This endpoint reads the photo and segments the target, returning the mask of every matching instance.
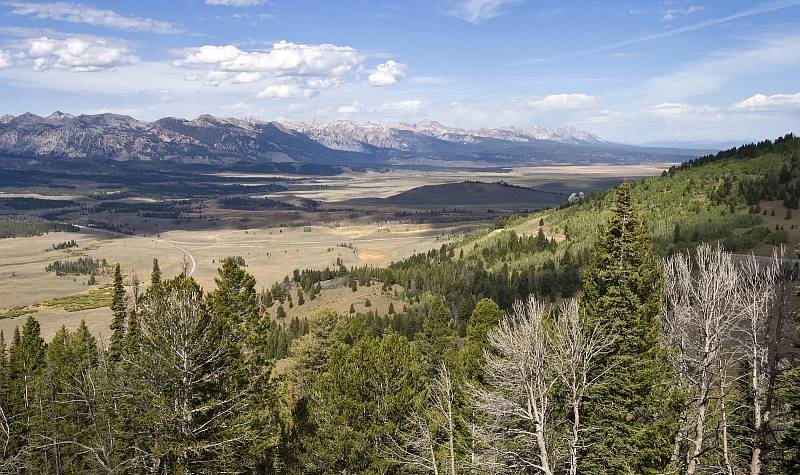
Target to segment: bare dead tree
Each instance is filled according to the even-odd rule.
[[[731,254],[702,243],[697,249],[694,261],[689,254],[678,254],[666,260],[665,268],[664,298],[662,320],[666,338],[672,349],[673,363],[680,377],[683,388],[690,394],[683,425],[676,438],[672,469],[677,469],[677,461],[682,458],[686,474],[697,473],[701,454],[705,451],[708,413],[714,398],[725,398],[721,377],[731,369],[728,365],[737,360],[728,353],[736,350],[731,341],[739,325],[740,315],[737,303],[740,290],[739,274]]]
[[[565,388],[566,398],[566,407],[572,412],[571,430],[568,436],[568,450],[567,473],[573,475],[577,473],[579,451],[582,447],[581,440],[581,409],[586,391],[607,373],[607,369],[590,378],[590,369],[597,358],[609,350],[612,340],[596,326],[590,329],[584,327],[580,320],[577,300],[572,299],[564,302],[560,308],[554,334],[551,340],[556,374]]]
[[[455,438],[455,414],[454,410],[455,394],[452,378],[446,365],[442,362],[440,367],[438,376],[434,383],[431,398],[431,402],[434,409],[440,416],[443,420],[446,437],[448,459],[447,460],[446,468],[450,475],[456,475]]]
[[[536,470],[546,475],[553,475],[551,441],[554,429],[551,418],[554,393],[558,378],[553,362],[553,351],[550,344],[546,319],[548,311],[546,306],[531,296],[525,301],[516,302],[512,313],[487,335],[490,350],[486,352],[485,370],[488,382],[487,387],[472,386],[470,390],[476,411],[481,414],[486,422],[480,425],[477,434],[481,445],[488,452],[477,460],[486,469],[496,470],[498,466],[514,472]]]
[[[745,318],[743,346],[747,349],[750,374],[749,381],[753,399],[752,414],[753,431],[750,466],[750,475],[759,475],[763,469],[765,447],[772,423],[776,388],[781,369],[780,364],[784,357],[780,349],[785,344],[787,320],[790,313],[788,309],[788,298],[791,292],[790,277],[784,268],[786,260],[784,248],[773,250],[772,258],[765,264],[760,263],[757,257],[751,255],[742,266],[744,281],[744,290],[741,294],[740,305]]]
[[[456,391],[448,367],[442,361],[437,376],[432,385],[427,407],[410,415],[403,430],[399,431],[391,438],[386,450],[389,459],[413,471],[436,474],[445,473],[452,475],[457,474],[456,451],[456,425],[455,403]],[[447,454],[446,460],[440,461],[436,454],[441,451]],[[443,442],[440,441],[439,433],[443,433]]]
[[[425,417],[414,411],[408,418],[404,428],[392,436],[385,450],[388,459],[403,466],[413,473],[428,473],[439,475],[439,463],[436,453],[436,446],[433,431]]]

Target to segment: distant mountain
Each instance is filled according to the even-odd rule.
[[[647,161],[678,162],[693,156],[690,152],[636,147],[610,143],[590,133],[570,128],[555,129],[534,127],[522,128],[513,127],[470,129],[449,127],[433,121],[388,125],[345,121],[300,123],[296,122],[265,122],[203,115],[191,120],[169,117],[149,122],[118,114],[77,115],[55,112],[45,117],[29,113],[0,118],[0,154],[23,157],[131,160],[165,160],[179,162],[226,164],[245,162],[258,163],[307,163],[346,166],[499,166],[561,164],[630,163]]]
[[[465,129],[446,126],[434,121],[426,120],[413,125],[404,123],[387,125],[369,122],[360,124],[347,120],[341,120],[327,123],[316,121],[311,123],[283,122],[279,124],[286,129],[303,133],[332,149],[348,151],[368,151],[367,146],[386,148],[404,151],[414,151],[424,147],[424,141],[420,141],[421,137],[433,138],[447,142],[466,145],[488,143],[492,140],[497,140],[519,144],[546,140],[565,144],[582,145],[592,145],[607,144],[607,142],[590,133],[571,128],[554,129],[537,127],[525,128],[508,127],[502,128]]]

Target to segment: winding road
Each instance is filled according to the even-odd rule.
[[[194,273],[197,267],[195,258],[188,250],[173,242],[155,238],[144,237],[126,234],[108,230],[97,228],[80,225],[76,226],[82,230],[96,232],[114,236],[141,239],[163,244],[170,246],[180,251],[189,258],[192,267],[187,271],[187,276],[192,276]]]

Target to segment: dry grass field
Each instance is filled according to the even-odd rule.
[[[83,318],[96,335],[107,336],[110,311],[108,307],[109,272],[98,276],[96,285],[87,285],[88,276],[61,276],[45,271],[45,266],[58,259],[74,259],[84,256],[107,260],[110,266],[119,262],[128,280],[135,273],[146,282],[154,258],[158,259],[165,276],[177,274],[186,268],[206,290],[212,288],[220,261],[227,256],[242,256],[261,288],[267,288],[296,269],[333,267],[339,258],[348,267],[368,264],[380,266],[432,248],[487,225],[492,215],[454,216],[449,224],[417,224],[393,217],[391,208],[380,214],[350,217],[347,212],[259,211],[221,210],[212,205],[204,211],[214,223],[201,220],[179,223],[127,214],[103,214],[97,218],[113,226],[133,221],[135,236],[88,228],[76,233],[53,233],[37,237],[0,239],[0,328],[7,336],[31,314],[39,320],[46,341],[63,325],[74,329]],[[651,176],[659,173],[668,166],[647,164],[626,166],[548,167],[476,171],[443,170],[435,171],[399,170],[384,172],[351,173],[330,177],[320,176],[296,177],[291,191],[269,194],[273,199],[301,197],[331,203],[360,198],[383,198],[423,185],[470,181],[505,182],[560,193],[609,188],[625,177]],[[291,317],[324,304],[346,313],[352,303],[360,312],[367,297],[379,313],[385,313],[390,299],[381,295],[377,286],[353,293],[348,289],[328,289],[316,301],[287,310]],[[70,250],[52,250],[53,244],[75,239],[80,246]],[[262,177],[266,183],[276,175],[247,174],[249,178]],[[232,184],[245,175],[227,174]],[[21,196],[47,198],[43,195],[26,194]],[[538,228],[517,231],[534,233]],[[293,221],[297,227],[285,225]]]
[[[229,256],[241,256],[245,259],[248,271],[256,277],[259,287],[268,287],[296,269],[333,267],[339,257],[346,266],[384,265],[415,253],[439,247],[445,242],[480,226],[476,223],[451,225],[384,224],[293,228],[271,228],[240,230],[178,231],[164,232],[158,237],[118,236],[97,230],[83,230],[78,233],[52,233],[44,236],[0,240],[0,316],[14,309],[19,313],[30,311],[41,322],[46,339],[61,326],[74,327],[84,318],[98,332],[107,325],[110,314],[107,308],[66,312],[63,302],[53,302],[53,298],[73,296],[91,305],[93,299],[84,297],[110,283],[110,275],[100,275],[95,286],[86,286],[87,276],[58,276],[45,270],[47,263],[83,255],[120,263],[127,277],[135,272],[146,281],[154,258],[158,258],[164,275],[174,275],[187,268],[205,289],[212,289],[220,260]],[[0,319],[0,329],[9,335],[28,315],[22,314],[15,317]],[[69,252],[49,250],[53,244],[74,238],[80,247]]]

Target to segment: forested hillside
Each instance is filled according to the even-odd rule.
[[[799,202],[800,140],[789,136],[685,163],[658,177],[622,186],[560,209],[498,220],[496,227],[383,268],[300,270],[259,294],[255,280],[233,257],[223,261],[214,289],[204,290],[189,276],[163,277],[156,261],[148,283],[114,269],[111,340],[99,343],[85,328],[62,332],[46,344],[33,317],[0,347],[0,473],[542,473],[546,474],[713,473],[796,473],[800,468],[800,369],[797,365],[796,267],[770,244],[797,242],[791,214]],[[324,309],[288,322],[284,306],[318,298],[323,284],[338,279],[353,288],[375,284],[405,302],[405,307],[343,315]],[[742,257],[750,248],[767,254],[767,258]]]

